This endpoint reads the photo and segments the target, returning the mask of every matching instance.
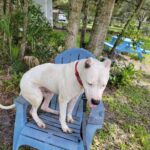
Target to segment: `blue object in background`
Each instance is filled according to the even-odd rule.
[[[135,51],[133,48],[133,43],[131,39],[129,38],[122,38],[123,42],[118,45],[115,50],[116,53],[118,54],[122,52],[129,53],[137,53],[139,59],[142,59],[143,55],[142,57],[142,53],[145,54],[150,54],[150,51],[149,50],[145,50],[141,48],[141,45],[145,43],[141,42],[138,42],[136,45]],[[112,36],[112,37],[111,41],[107,42],[104,42],[104,45],[109,48],[112,48],[114,44],[117,39],[117,36]]]

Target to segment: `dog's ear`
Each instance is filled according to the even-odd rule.
[[[111,64],[111,60],[109,59],[105,59],[104,62],[104,66],[108,68],[110,68]]]
[[[92,61],[92,59],[91,58],[87,58],[85,62],[85,67],[86,69],[91,67]]]

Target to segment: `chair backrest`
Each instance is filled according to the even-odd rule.
[[[95,56],[90,52],[85,49],[81,48],[71,48],[73,49],[69,49],[65,51],[64,51],[56,56],[55,61],[55,63],[60,64],[68,63],[71,62],[82,59],[90,57],[94,57],[95,59]]]
[[[85,49],[81,48],[74,48],[66,50],[59,54],[55,57],[55,63],[58,64],[63,64],[72,62],[78,60],[86,58],[91,57],[95,58],[95,56],[90,52]],[[58,96],[55,95],[52,100],[50,106],[52,108],[57,110],[59,109],[59,105],[57,100]],[[75,107],[74,112],[77,112],[76,108],[77,110],[79,103],[80,102],[78,102]]]
[[[114,45],[115,41],[116,43],[117,37],[118,36],[112,36],[112,38],[110,42],[109,43],[113,45]]]

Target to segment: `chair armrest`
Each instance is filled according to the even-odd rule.
[[[17,125],[17,129],[19,126],[19,128],[23,128],[23,127],[26,123],[27,122],[27,118],[26,114],[27,108],[29,104],[22,96],[19,96],[15,101],[16,109],[16,113],[15,128]]]
[[[100,129],[102,125],[104,120],[104,106],[102,100],[101,102],[97,107],[92,109],[89,116],[88,123],[89,124],[94,125],[98,125]]]
[[[97,107],[91,110],[88,121],[86,128],[86,141],[88,149],[90,149],[90,144],[91,146],[92,141],[97,129],[103,128],[102,127],[104,120],[104,106],[102,101]]]

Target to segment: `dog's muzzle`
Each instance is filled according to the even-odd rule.
[[[101,102],[99,100],[91,99],[91,103],[94,105],[97,105]]]

